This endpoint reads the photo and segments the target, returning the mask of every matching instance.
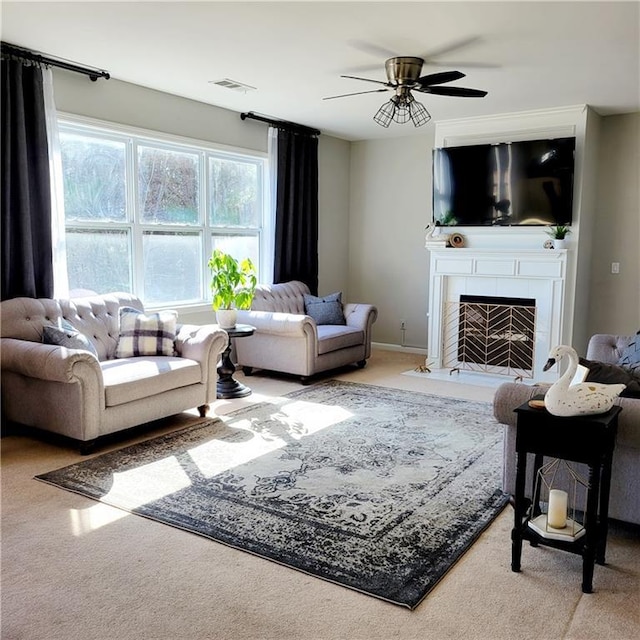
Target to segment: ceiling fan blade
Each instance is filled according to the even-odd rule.
[[[388,87],[392,87],[394,85],[392,85],[387,82],[376,80],[359,77],[348,75],[341,75],[340,77],[344,78],[353,79],[381,84],[382,84]]]
[[[347,41],[349,45],[361,51],[372,55],[376,57],[389,58],[394,57],[398,54],[381,46],[364,41],[355,39]]]
[[[425,66],[453,68],[452,67],[470,68],[487,69],[500,68],[501,65],[492,63],[486,63],[471,61],[443,61],[430,59],[426,59],[424,63]]]
[[[427,75],[421,77],[416,81],[423,86],[435,85],[450,82],[465,77],[465,74],[458,71],[450,71],[446,72],[440,72]]]
[[[417,91],[439,95],[459,97],[483,97],[487,95],[487,91],[461,87],[450,87],[428,86],[430,87],[416,88]]]
[[[389,89],[377,89],[373,90],[365,91],[360,92],[344,94],[333,96],[326,97],[322,100],[329,100],[339,98],[347,97],[351,96],[372,93],[385,92]]]
[[[478,41],[482,40],[481,36],[471,36],[462,38],[444,45],[437,49],[433,49],[421,56],[424,60],[429,62],[434,58],[458,49],[462,49]]]

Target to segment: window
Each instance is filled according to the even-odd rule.
[[[139,296],[147,305],[196,304],[210,300],[207,260],[214,248],[221,248],[239,259],[250,257],[260,274],[261,260],[268,249],[263,246],[268,233],[264,233],[266,160],[264,155],[224,150],[210,145],[140,131],[60,119],[60,140],[64,185],[67,262],[70,289],[90,289],[98,292],[127,291]]]

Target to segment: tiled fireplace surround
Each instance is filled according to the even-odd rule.
[[[435,368],[443,368],[442,344],[451,342],[452,336],[444,334],[457,328],[447,326],[442,322],[443,311],[448,303],[459,303],[461,295],[475,295],[534,299],[536,307],[536,325],[534,351],[533,379],[539,381],[554,381],[557,377],[557,371],[544,372],[542,369],[547,360],[550,349],[561,342],[563,318],[564,298],[566,288],[567,250],[525,249],[514,251],[493,249],[455,248],[430,248],[429,337],[429,359]]]

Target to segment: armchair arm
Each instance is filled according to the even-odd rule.
[[[302,337],[310,334],[313,338],[317,340],[317,330],[315,322],[310,316],[305,315],[280,312],[249,311],[238,311],[238,322],[249,324],[255,327],[258,332],[271,334],[295,336]]]
[[[88,374],[96,376],[102,385],[102,377],[100,365],[96,357],[88,351],[11,338],[2,338],[2,369],[37,379],[68,383],[76,382]]]
[[[213,355],[217,358],[218,354],[222,353],[228,344],[228,334],[222,329],[216,325],[201,325],[184,324],[179,326],[175,341],[176,350],[180,356],[202,362],[206,360]]]
[[[344,304],[344,313],[347,325],[356,327],[364,330],[368,330],[377,318],[377,308],[374,306],[369,304],[351,303]]]

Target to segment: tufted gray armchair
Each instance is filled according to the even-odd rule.
[[[355,363],[360,367],[364,366],[371,353],[371,328],[377,317],[377,310],[373,305],[349,303],[343,305],[346,325],[317,325],[313,318],[305,314],[304,294],[309,294],[309,288],[302,282],[292,281],[273,285],[258,285],[250,311],[238,311],[238,321],[255,326],[256,330],[253,336],[236,340],[235,345],[238,363],[248,375],[256,368],[300,376],[305,384],[315,374]]]

